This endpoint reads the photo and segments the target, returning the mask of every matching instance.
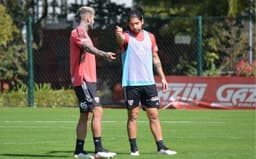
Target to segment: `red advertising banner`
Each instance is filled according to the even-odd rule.
[[[155,77],[157,87],[162,109],[170,108],[179,108],[200,109],[204,108],[219,109],[256,109],[256,78],[251,77],[208,77],[186,76],[167,76],[168,87],[169,87],[167,92],[162,92],[160,79],[157,77]]]

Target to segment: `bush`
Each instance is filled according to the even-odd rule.
[[[73,90],[74,89],[67,89],[53,90],[50,85],[51,84],[44,84],[40,85],[36,85],[34,94],[35,96],[34,100],[34,105],[37,107],[73,107],[77,106],[77,99]],[[13,107],[23,107],[28,105],[27,100],[28,100],[27,89],[26,87],[22,86],[16,90],[3,92],[0,97],[0,107],[10,106]]]
[[[71,90],[59,89],[61,90],[43,90],[35,91],[35,106],[44,107],[72,107],[77,106],[77,99],[73,90],[69,89]]]
[[[1,94],[0,99],[0,107],[9,106],[21,106],[23,107],[27,105],[27,93],[25,92],[16,92],[12,91],[14,92],[5,92]]]

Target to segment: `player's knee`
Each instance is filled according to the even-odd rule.
[[[97,116],[95,117],[102,116],[103,112],[103,108],[101,107],[96,107],[93,109],[93,113],[94,117]]]
[[[149,120],[153,122],[158,121],[159,121],[158,114],[153,113],[149,113],[148,116]]]
[[[80,113],[80,116],[79,121],[83,122],[88,120],[89,118],[89,112],[82,112],[84,113]]]
[[[128,118],[128,119],[130,122],[134,122],[137,121],[138,115],[139,114],[130,114]]]

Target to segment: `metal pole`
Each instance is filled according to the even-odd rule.
[[[253,58],[253,24],[252,20],[253,21],[252,17],[253,13],[253,0],[250,0],[250,14],[249,29],[249,53],[248,51],[249,57],[248,55],[249,59],[248,60],[250,64],[252,64]]]
[[[34,89],[33,84],[34,86],[33,65],[33,58],[32,41],[32,18],[33,17],[29,16],[27,22],[27,43],[28,59],[28,105],[31,107],[35,106],[34,105]]]
[[[197,21],[197,75],[200,76],[202,75],[202,16],[198,16],[196,17]]]
[[[39,18],[39,0],[36,0],[36,5],[35,3],[36,7],[36,15],[34,21],[37,21]]]

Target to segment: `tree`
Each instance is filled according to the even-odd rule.
[[[228,10],[228,16],[232,16],[232,17],[234,16],[241,15],[241,13],[245,13],[246,11],[248,14],[250,7],[249,7],[251,2],[252,4],[254,0],[227,0],[228,2],[229,9]]]
[[[229,0],[225,1],[219,0],[214,1],[208,0],[204,1],[190,0],[185,0],[181,1],[177,0],[162,0],[158,1],[152,0],[136,0],[136,5],[140,6],[143,8],[146,18],[155,17],[154,21],[150,21],[150,26],[154,26],[156,25],[159,31],[158,34],[163,35],[173,37],[178,34],[187,34],[195,38],[196,37],[195,22],[194,17],[199,15],[203,17],[203,54],[204,64],[203,69],[205,75],[212,75],[218,73],[225,67],[226,71],[232,70],[235,62],[238,59],[245,56],[247,51],[248,42],[245,35],[246,31],[243,22],[249,14],[249,5],[250,0]],[[175,73],[180,72],[191,73],[196,67],[196,61],[191,60],[191,50],[189,51],[184,50],[183,53],[178,55],[180,59],[176,56],[172,57],[177,64],[178,67],[174,67],[173,69]],[[161,23],[163,20],[168,22]],[[168,47],[167,43],[164,47]],[[237,17],[230,17],[235,16]]]
[[[0,5],[0,21],[3,23],[0,23],[0,38],[1,36],[0,41],[0,45],[2,46],[6,46],[9,41],[12,41],[14,37],[13,38],[13,33],[18,31],[17,29],[13,24],[13,22],[11,16],[6,13],[6,8],[2,5]]]
[[[0,6],[0,37],[1,35],[0,44],[0,62],[1,60],[0,67],[0,81],[4,81],[9,83],[11,86],[15,87],[17,84],[22,82],[22,80],[26,74],[25,65],[26,67],[26,55],[25,46],[22,42],[21,34],[14,23],[11,16],[8,14],[6,8],[1,3]]]
[[[150,17],[158,16],[156,17],[166,18],[172,16],[195,16],[199,15],[204,16],[216,16],[227,15],[227,10],[228,4],[226,1],[220,0],[214,0],[216,1],[208,0],[203,1],[193,0],[181,0],[183,1],[177,0],[171,0],[173,1],[167,0],[158,0],[160,1],[152,0],[135,0],[135,4],[142,7],[145,13],[146,18],[147,17],[152,16]]]

